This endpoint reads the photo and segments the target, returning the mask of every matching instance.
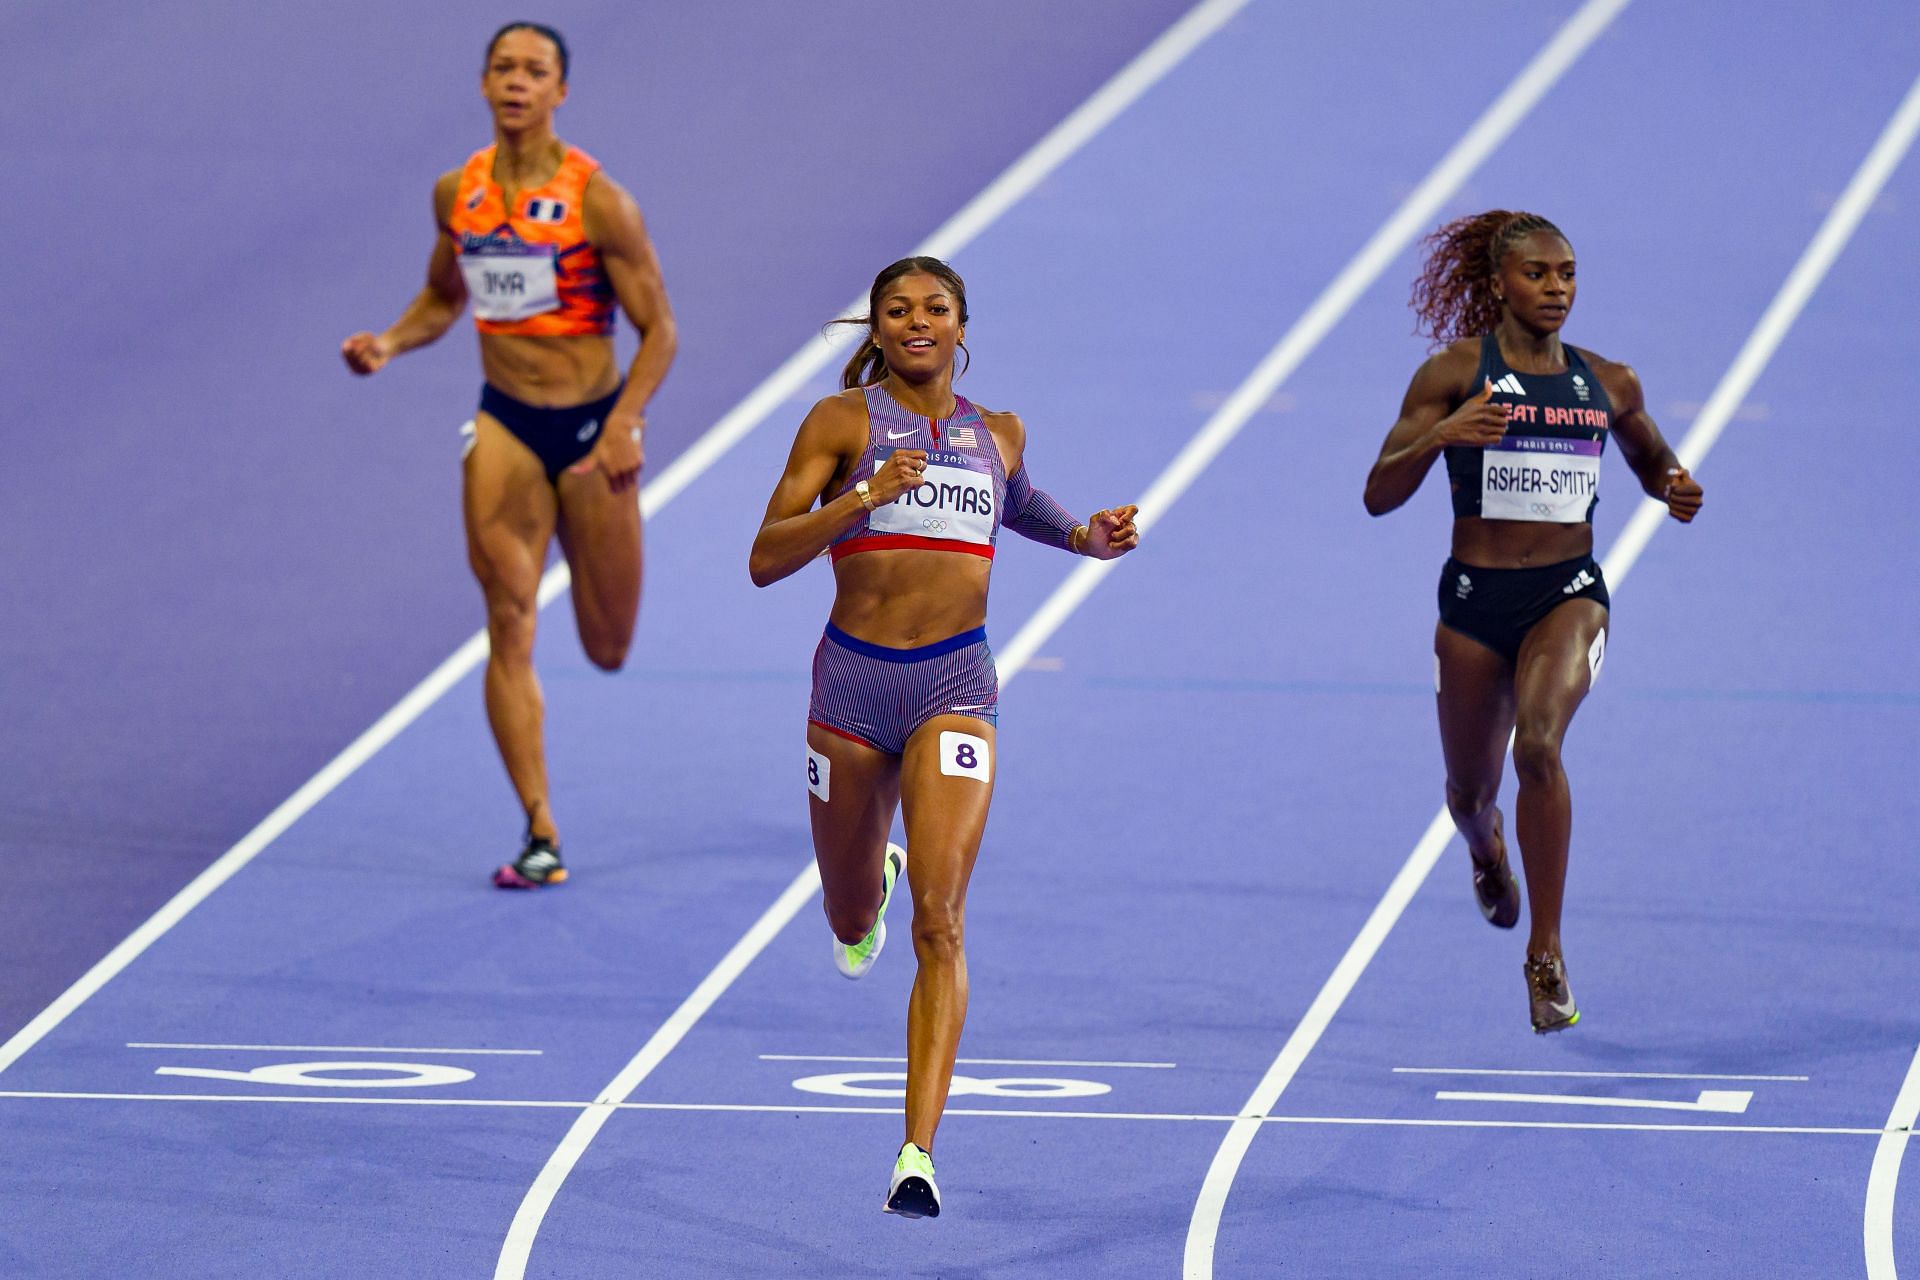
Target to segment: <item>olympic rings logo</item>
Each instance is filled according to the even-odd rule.
[[[924,529],[930,532],[943,532],[947,530],[949,522],[945,519],[932,517],[927,517],[921,522]]]
[[[1550,516],[1556,513],[1558,507],[1553,504],[1534,502],[1530,504],[1531,514],[1542,516]]]

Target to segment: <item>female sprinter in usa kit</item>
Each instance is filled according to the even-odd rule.
[[[752,548],[749,571],[756,585],[773,584],[830,549],[837,593],[815,658],[806,744],[811,826],[837,965],[851,979],[866,974],[885,942],[884,913],[903,863],[913,903],[912,931],[918,969],[908,1010],[905,1133],[884,1207],[905,1217],[937,1216],[941,1206],[930,1153],[950,1084],[969,994],[963,942],[965,896],[986,820],[995,777],[997,678],[984,630],[990,572],[1000,526],[1069,552],[1112,560],[1138,545],[1132,505],[1097,512],[1081,523],[1030,482],[1022,463],[1027,430],[1016,415],[983,410],[952,390],[968,317],[964,283],[940,260],[914,256],[886,267],[872,286],[862,345],[843,371],[843,390],[816,403],[801,426]],[[907,849],[887,843],[896,805],[904,811]]]
[[[425,286],[386,332],[353,334],[341,348],[354,373],[371,375],[397,355],[437,340],[473,302],[485,381],[466,445],[463,506],[469,559],[485,598],[490,651],[483,689],[490,726],[525,815],[524,847],[493,876],[500,887],[530,889],[566,879],[549,793],[543,739],[543,698],[532,663],[538,587],[549,542],[556,533],[571,570],[574,611],[582,645],[593,664],[611,672],[623,664],[635,628],[642,576],[641,522],[636,490],[647,407],[677,348],[675,326],[650,240],[634,200],[590,156],[555,136],[552,117],[567,95],[569,54],[560,34],[544,26],[515,22],[499,30],[488,47],[480,88],[493,116],[494,142],[436,181],[434,196],[436,235]],[[642,337],[639,353],[623,380],[614,352],[615,309],[624,312]]]
[[[1560,335],[1576,293],[1574,251],[1558,229],[1537,214],[1491,211],[1447,224],[1427,238],[1429,255],[1412,297],[1422,330],[1444,346],[1417,370],[1365,487],[1366,510],[1379,516],[1405,503],[1444,454],[1454,512],[1450,556],[1441,575],[1435,644],[1437,700],[1448,810],[1470,849],[1473,890],[1483,915],[1499,928],[1517,924],[1521,892],[1509,866],[1501,813],[1495,805],[1509,733],[1518,783],[1517,834],[1531,905],[1525,972],[1533,1029],[1542,1033],[1565,1029],[1580,1019],[1566,976],[1560,929],[1571,824],[1570,794],[1560,749],[1570,721],[1600,671],[1609,627],[1609,595],[1591,548],[1602,452],[1610,436],[1646,493],[1666,503],[1671,517],[1689,523],[1704,497],[1650,418],[1635,371],[1564,343]]]

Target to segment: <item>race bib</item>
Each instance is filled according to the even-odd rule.
[[[994,486],[987,458],[936,450],[929,453],[923,484],[876,508],[868,520],[872,531],[982,544],[991,542],[994,525]],[[875,471],[876,475],[894,450],[876,451]]]
[[[458,259],[477,319],[504,322],[517,321],[556,310],[559,304],[552,246],[526,246],[523,250],[494,244],[483,252],[461,253]]]
[[[1508,435],[1496,444],[1482,450],[1480,514],[1483,518],[1556,523],[1584,523],[1597,493],[1603,441]]]
[[[991,746],[985,738],[974,735],[950,731],[941,731],[939,748],[942,774],[967,778],[989,783],[992,779],[991,762]]]

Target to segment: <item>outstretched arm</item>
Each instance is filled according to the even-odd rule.
[[[351,371],[362,376],[377,372],[393,357],[437,340],[452,326],[466,306],[467,291],[447,221],[457,189],[459,172],[444,173],[435,185],[434,210],[437,232],[428,267],[425,285],[394,324],[378,335],[361,330],[342,342],[341,354]]]

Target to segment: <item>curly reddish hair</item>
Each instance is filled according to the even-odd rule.
[[[1491,282],[1507,252],[1522,238],[1541,230],[1564,236],[1557,226],[1543,216],[1521,211],[1492,210],[1454,220],[1428,235],[1422,243],[1428,253],[1421,273],[1414,283],[1410,304],[1417,317],[1416,332],[1431,336],[1434,348],[1491,331],[1501,318],[1502,305],[1492,291]]]

